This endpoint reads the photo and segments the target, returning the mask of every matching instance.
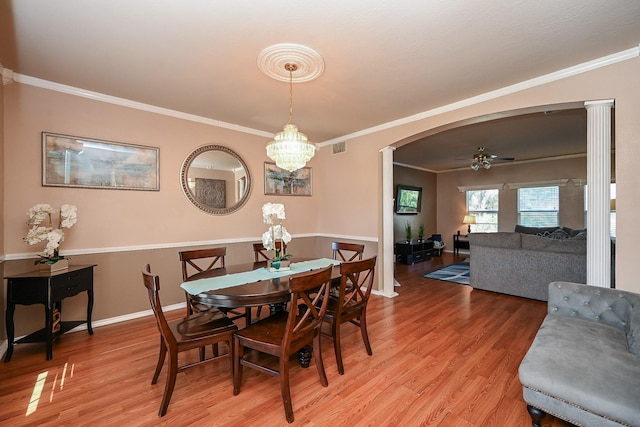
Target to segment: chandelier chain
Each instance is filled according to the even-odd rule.
[[[290,108],[289,113],[288,120],[287,124],[289,125],[292,123],[293,109],[293,88],[292,75],[293,71],[297,70],[297,64],[287,63],[285,65],[285,70],[286,68],[289,72],[290,76],[289,82],[290,90]]]

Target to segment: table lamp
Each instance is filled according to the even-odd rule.
[[[476,217],[473,215],[465,215],[463,220],[463,224],[468,224],[468,234],[471,233],[471,224],[475,224],[476,222]]]

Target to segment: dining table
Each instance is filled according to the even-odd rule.
[[[333,265],[331,278],[334,283],[339,283],[340,277],[340,261],[327,258],[300,258],[290,263],[289,269],[281,269],[275,270],[269,267],[267,261],[240,264],[227,266],[204,271],[194,274],[179,286],[188,294],[192,304],[223,308],[236,308],[269,305],[271,314],[286,310],[286,305],[291,296],[289,279],[292,275],[327,267]],[[307,350],[300,353],[300,362],[303,367],[308,367],[311,357],[311,352]],[[247,319],[247,324],[251,323],[250,315]]]

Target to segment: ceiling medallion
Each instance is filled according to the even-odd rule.
[[[319,77],[324,72],[324,61],[321,55],[313,49],[303,45],[290,43],[283,43],[274,45],[267,47],[260,52],[257,58],[257,63],[258,67],[263,73],[272,78],[279,81],[286,82],[298,83],[311,81]],[[295,64],[297,68],[294,76],[291,76],[286,64]]]

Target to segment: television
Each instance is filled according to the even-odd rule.
[[[418,187],[403,185],[397,185],[397,189],[395,203],[396,207],[395,212],[398,214],[416,214],[421,211],[422,188]]]

